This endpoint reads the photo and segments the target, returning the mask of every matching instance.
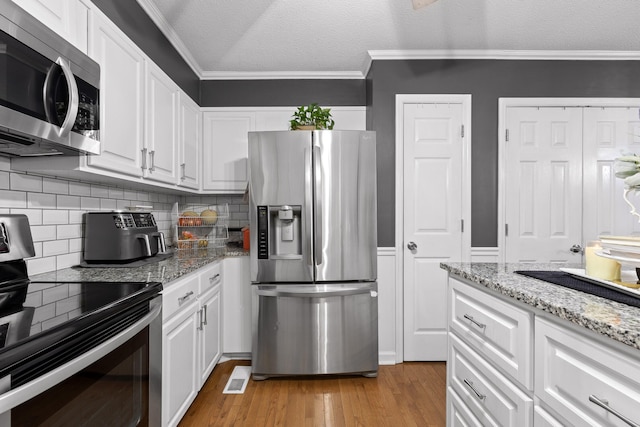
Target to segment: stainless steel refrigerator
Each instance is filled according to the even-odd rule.
[[[255,380],[280,375],[348,374],[352,373],[375,377],[378,369],[377,237],[376,188],[376,155],[375,132],[363,131],[281,131],[249,133],[250,256],[253,297],[252,375]]]

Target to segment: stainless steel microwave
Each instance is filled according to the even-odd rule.
[[[11,1],[0,1],[0,155],[9,156],[75,155],[100,153],[99,131],[99,96],[100,68],[98,64],[67,41],[45,26]]]

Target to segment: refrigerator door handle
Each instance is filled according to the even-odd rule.
[[[305,207],[304,223],[305,231],[305,242],[307,246],[307,264],[310,268],[311,277],[314,277],[312,268],[313,264],[313,235],[312,231],[313,223],[313,217],[312,213],[313,209],[313,186],[312,177],[313,175],[311,150],[308,148],[305,149],[305,191],[304,195]]]
[[[315,227],[314,237],[315,247],[315,262],[317,266],[323,263],[322,255],[323,239],[323,230],[322,226],[323,222],[323,209],[322,200],[323,186],[321,163],[321,149],[317,146],[313,146],[313,163],[314,185],[314,213],[315,219],[314,223]]]
[[[290,290],[283,290],[282,288],[276,289],[261,289],[259,286],[255,293],[259,296],[277,297],[322,298],[340,296],[347,296],[363,294],[369,294],[373,297],[377,296],[377,293],[372,293],[370,287],[336,289],[318,290],[313,287],[308,290],[302,290],[298,288]]]

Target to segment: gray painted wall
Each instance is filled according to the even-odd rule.
[[[395,222],[395,94],[472,94],[472,247],[497,247],[498,147],[498,97],[640,97],[640,61],[549,61],[495,60],[413,60],[409,61],[374,61],[367,77],[367,128],[377,132],[378,155],[378,196],[378,223],[390,225]],[[379,246],[394,246],[394,227],[386,226],[378,230]]]
[[[135,0],[91,0],[95,5],[106,15],[140,48],[168,75],[173,79],[176,84],[195,101],[199,103],[200,97],[199,91],[200,81],[198,77]]]

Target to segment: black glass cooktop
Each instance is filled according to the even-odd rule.
[[[0,379],[8,373],[12,373],[12,386],[14,386],[15,369],[37,356],[41,358],[43,354],[65,345],[77,347],[79,343],[88,343],[98,335],[108,337],[127,327],[149,311],[149,301],[158,295],[163,288],[160,282],[56,282],[30,281],[26,275],[26,267],[18,263],[1,263],[0,268]]]

